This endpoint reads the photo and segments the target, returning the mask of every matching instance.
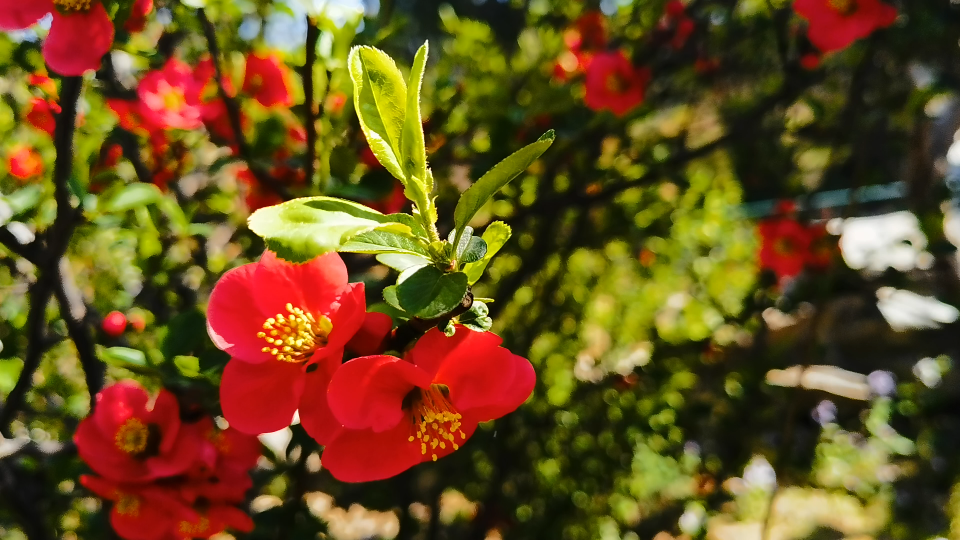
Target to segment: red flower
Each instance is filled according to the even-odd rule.
[[[838,250],[838,245],[836,240],[828,233],[824,224],[816,224],[810,226],[808,231],[810,238],[810,244],[806,262],[809,267],[815,270],[823,270],[830,266]]]
[[[109,479],[128,482],[144,481],[185,473],[193,464],[203,440],[202,431],[192,424],[182,424],[179,417],[179,406],[173,395],[162,389],[152,405],[148,407],[149,395],[133,381],[123,381],[104,389],[97,397],[97,405],[92,415],[81,422],[74,437],[80,457],[97,473]]]
[[[265,251],[259,262],[241,266],[226,273],[214,287],[208,307],[208,332],[215,345],[232,356],[223,373],[220,392],[224,415],[232,426],[246,433],[257,434],[275,431],[287,426],[298,409],[303,427],[323,445],[340,427],[330,414],[323,393],[332,374],[340,365],[344,347],[364,322],[365,308],[364,287],[362,283],[348,283],[346,267],[337,253],[329,253],[304,264],[293,264],[279,259],[271,251]]]
[[[587,70],[586,77],[586,91],[585,102],[588,107],[594,110],[610,109],[616,116],[621,116],[642,103],[644,99],[646,86],[650,77],[649,69],[643,68],[635,68],[621,51],[607,53],[602,53],[595,56]]]
[[[799,15],[809,21],[808,36],[813,45],[823,52],[828,52],[844,49],[858,39],[865,38],[878,29],[891,26],[898,16],[895,8],[878,0],[795,0],[794,9]]]
[[[153,0],[135,0],[129,16],[123,27],[129,32],[139,32],[143,30],[146,24],[146,17],[153,9]]]
[[[166,485],[122,483],[84,474],[80,479],[80,483],[99,496],[114,502],[110,516],[111,525],[118,535],[127,540],[179,540],[195,538],[208,538],[229,528],[242,532],[250,532],[253,528],[253,523],[249,516],[234,506],[217,501],[208,501],[194,509],[180,498],[175,486]]]
[[[54,116],[54,113],[60,113],[60,107],[55,103],[39,97],[34,97],[29,101],[26,117],[27,122],[34,127],[53,136],[56,124]]]
[[[152,71],[145,76],[138,88],[142,115],[153,123],[164,128],[183,129],[187,130],[196,129],[202,126],[200,103],[200,94],[201,88],[188,65],[175,58],[171,58],[162,70]]]
[[[78,76],[89,70],[99,68],[102,57],[113,47],[114,27],[109,15],[99,0],[0,0],[0,30],[13,30],[26,29],[48,14],[52,14],[52,23],[42,49],[45,60],[54,71],[66,76]]]
[[[11,175],[21,180],[26,180],[43,175],[44,167],[42,158],[38,152],[29,146],[21,145],[15,145],[11,148],[8,158],[8,167]]]
[[[579,17],[575,23],[573,28],[567,30],[564,34],[564,41],[568,48],[574,51],[585,50],[589,51],[603,49],[607,44],[606,21],[605,17],[600,11],[587,11]]]
[[[289,72],[277,55],[273,54],[263,56],[252,54],[247,57],[244,80],[242,90],[253,97],[265,107],[280,106],[287,107],[293,104]]]
[[[83,474],[80,478],[81,484],[99,496],[114,502],[110,515],[111,526],[118,535],[127,540],[167,540],[173,537],[173,533],[180,521],[189,521],[198,520],[199,516],[179,500],[175,489],[149,484],[141,485],[120,483],[103,478]]]
[[[799,274],[803,269],[806,261],[811,239],[809,231],[801,224],[793,219],[785,218],[775,218],[759,223],[758,228],[761,239],[761,247],[759,256],[761,268],[772,270],[779,280],[793,277]]]
[[[143,115],[143,109],[139,101],[134,101],[122,99],[107,99],[106,101],[108,106],[118,119],[119,125],[126,130],[145,136],[159,127],[153,125],[152,118],[148,118]]]
[[[822,59],[820,55],[815,53],[808,53],[803,55],[802,55],[799,61],[800,66],[804,69],[810,71],[817,69],[820,65]]]
[[[346,363],[334,374],[327,393],[327,400],[335,416],[345,426],[338,436],[328,443],[323,456],[323,463],[333,476],[343,481],[358,482],[388,478],[424,461],[435,460],[456,450],[472,435],[479,423],[501,417],[514,410],[528,398],[535,384],[535,372],[528,361],[499,346],[501,339],[492,333],[479,333],[458,325],[454,337],[447,337],[437,329],[432,329],[422,337],[404,359],[388,356],[365,356]]]
[[[57,94],[57,88],[55,82],[47,76],[39,73],[31,73],[28,78],[28,84],[41,90],[42,92],[51,97],[56,98]]]
[[[600,11],[588,11],[579,17],[572,28],[568,29],[563,36],[564,42],[568,49],[558,57],[554,66],[554,77],[561,81],[566,81],[572,77],[586,70],[596,52],[604,48],[607,44],[606,25],[606,19]]]

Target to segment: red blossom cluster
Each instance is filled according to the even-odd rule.
[[[230,148],[233,153],[239,153],[237,139],[220,88],[232,99],[239,93],[226,75],[217,85],[214,62],[209,57],[201,59],[194,68],[174,56],[161,69],[148,72],[139,83],[136,100],[108,99],[107,103],[118,118],[121,127],[147,139],[150,151],[147,160],[151,166],[154,183],[162,187],[179,176],[186,166],[187,154],[178,142],[177,132],[206,128],[213,141]],[[281,116],[292,103],[292,84],[290,71],[275,54],[252,53],[247,57],[241,94],[270,109],[278,109]],[[285,120],[288,124],[288,141],[278,149],[274,159],[278,165],[270,171],[272,177],[284,183],[303,182],[303,170],[285,164],[306,142],[305,130],[288,114]],[[275,194],[262,186],[245,167],[237,170],[237,178],[244,184],[246,201],[251,210],[281,202]],[[241,131],[250,127],[249,120],[241,111],[240,116]]]
[[[813,45],[823,53],[844,49],[857,40],[868,36],[877,30],[892,25],[897,17],[896,8],[878,0],[794,0],[794,11],[809,22],[808,37]],[[807,56],[804,67],[811,68],[816,66],[814,58]]]
[[[762,221],[757,225],[761,241],[759,260],[762,269],[771,270],[781,283],[800,274],[805,269],[822,270],[828,267],[833,260],[836,249],[836,242],[832,241],[823,224],[806,225],[789,216],[779,216]]]
[[[658,30],[662,33],[670,36],[668,42],[671,48],[678,50],[682,49],[695,29],[695,21],[687,15],[685,5],[679,0],[669,0],[665,6],[664,13],[658,24]]]
[[[126,540],[181,540],[210,537],[227,529],[248,532],[253,529],[253,521],[236,505],[244,501],[246,492],[253,485],[249,473],[261,453],[257,438],[230,428],[220,431],[208,416],[193,422],[182,421],[178,402],[171,392],[162,389],[152,402],[146,391],[133,381],[123,381],[104,389],[97,397],[97,405],[91,416],[81,421],[74,438],[80,456],[98,476],[84,475],[79,479],[83,485],[104,499],[113,501],[109,520],[116,533]]]
[[[33,148],[29,146],[21,144],[15,144],[8,149],[7,164],[10,175],[19,180],[24,181],[41,176],[44,171],[44,165],[43,160],[39,153]]]
[[[434,328],[398,356],[382,355],[391,344],[392,320],[382,313],[367,313],[363,283],[349,283],[346,267],[337,253],[329,253],[302,265],[287,263],[267,250],[258,263],[247,264],[227,272],[214,288],[208,307],[208,332],[215,345],[231,355],[222,377],[220,395],[224,415],[233,427],[250,434],[276,431],[289,425],[296,411],[306,432],[324,446],[323,464],[336,478],[353,483],[391,477],[421,462],[435,460],[461,448],[480,422],[496,419],[516,409],[532,393],[535,377],[531,363],[500,346],[500,337],[458,326],[452,338]],[[358,357],[343,363],[345,353]]]
[[[0,0],[0,30],[18,30],[28,28],[47,15],[52,15],[52,23],[42,49],[44,58],[51,68],[58,73],[69,76],[82,75],[85,71],[99,68],[102,58],[112,47],[115,33],[113,21],[102,3],[98,0]],[[147,16],[153,9],[153,0],[134,0],[124,29],[133,32],[142,30]]]

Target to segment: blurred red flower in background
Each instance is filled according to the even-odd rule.
[[[91,454],[90,434],[76,437],[81,456],[101,477],[86,475],[80,477],[81,484],[100,496],[113,502],[109,520],[115,531],[125,540],[159,540],[207,538],[226,529],[248,532],[254,527],[250,517],[234,505],[243,502],[253,482],[248,473],[255,465],[260,455],[260,445],[255,436],[242,434],[234,429],[218,430],[208,416],[192,423],[180,423],[178,405],[170,393],[161,391],[152,410],[145,409],[146,393],[136,383],[125,381],[106,388],[98,397],[98,406],[92,416],[81,422],[81,429],[105,429],[110,432],[116,424],[122,426],[113,439],[117,446],[163,445],[163,437],[157,424],[145,422],[144,415],[156,411],[164,423],[163,430],[171,436],[181,438],[187,433],[195,443],[177,453],[179,465],[158,476],[127,476],[127,464],[122,460],[114,462],[109,455]],[[141,425],[147,425],[146,431],[141,430]]]
[[[558,57],[554,66],[554,75],[558,80],[565,81],[583,72],[588,68],[593,56],[605,47],[608,41],[605,16],[600,11],[588,11],[577,19],[573,26],[564,32],[563,39],[567,49]]]
[[[31,147],[17,144],[10,148],[7,161],[8,169],[11,175],[21,180],[26,180],[43,175],[44,167],[42,158],[38,152]]]
[[[203,126],[200,105],[200,97],[201,87],[189,66],[176,58],[171,58],[161,70],[152,71],[145,76],[138,87],[141,109],[141,116],[151,123],[166,129],[195,129]]]
[[[808,36],[813,45],[823,52],[835,51],[846,48],[855,41],[866,37],[878,29],[891,26],[897,17],[897,9],[878,0],[794,0],[794,10],[809,22]]]
[[[52,14],[51,27],[42,47],[43,56],[51,68],[61,75],[72,76],[82,75],[85,71],[99,68],[102,57],[111,49],[114,38],[114,25],[100,0],[0,0],[0,30],[18,30],[28,28],[48,14]]]
[[[293,98],[290,92],[291,84],[289,71],[278,56],[274,54],[259,55],[255,53],[249,55],[246,60],[246,66],[242,90],[253,97],[265,107],[281,106],[287,107],[293,104]]]
[[[60,114],[61,110],[58,104],[39,97],[32,97],[28,104],[25,119],[32,126],[53,136],[55,131],[56,123],[54,113]]]
[[[821,224],[806,226],[791,217],[777,217],[759,222],[758,229],[761,239],[761,248],[759,254],[759,260],[761,268],[773,271],[779,282],[794,277],[806,268],[822,270],[828,267],[836,254],[836,243],[826,230],[825,226]]]
[[[585,103],[591,109],[598,111],[608,109],[618,116],[622,116],[643,102],[647,84],[650,78],[649,68],[636,68],[621,51],[597,54],[587,70],[585,83],[586,87]]]
[[[108,387],[97,396],[97,405],[92,415],[80,422],[74,438],[80,456],[95,472],[109,479],[130,482],[145,481],[185,473],[193,464],[204,440],[204,433],[192,424],[181,423],[177,401],[171,393],[162,390],[151,405],[147,392],[133,381],[124,381]]]
[[[436,460],[457,450],[474,433],[478,423],[502,417],[517,408],[530,396],[535,384],[535,373],[529,361],[500,346],[502,340],[493,333],[473,331],[458,325],[455,336],[449,337],[435,328],[426,333],[403,359],[390,356],[365,356],[346,363],[334,374],[327,393],[330,409],[345,428],[326,446],[322,462],[335,478],[348,482],[361,482],[388,478],[424,461]]]
[[[138,32],[144,29],[146,22],[146,16],[154,9],[153,0],[136,0],[131,8],[131,12],[124,24],[124,28],[129,32]]]

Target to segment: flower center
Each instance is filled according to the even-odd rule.
[[[333,327],[331,321],[321,314],[318,321],[313,315],[293,306],[289,302],[286,306],[287,315],[279,314],[266,320],[262,326],[263,330],[256,335],[265,340],[269,345],[262,348],[262,352],[271,354],[278,360],[286,362],[297,363],[306,361],[317,349],[326,345],[328,337]]]
[[[53,0],[54,5],[62,12],[78,12],[90,10],[93,0]]]
[[[136,517],[139,513],[140,505],[140,498],[133,495],[122,493],[115,504],[115,509],[120,515]]]
[[[183,520],[179,524],[178,528],[180,533],[191,538],[201,536],[205,534],[209,534],[209,530],[211,525],[209,519],[203,516],[195,523]]]
[[[264,82],[263,76],[259,74],[256,74],[251,77],[250,82],[250,91],[253,95],[259,93],[262,89]]]
[[[461,429],[461,415],[449,400],[449,389],[446,385],[433,384],[427,389],[416,388],[406,397],[411,401],[410,409],[412,425],[414,435],[409,436],[408,441],[413,442],[419,441],[422,455],[427,455],[429,448],[434,462],[438,459],[436,449],[445,449],[448,442],[455,451],[459,449],[455,436],[458,432],[461,440],[466,439],[466,435]]]
[[[774,241],[774,250],[776,254],[783,255],[791,255],[795,253],[796,247],[793,242],[784,238],[780,238]]]
[[[183,90],[166,83],[161,83],[159,88],[165,109],[172,112],[178,112],[182,110],[186,104],[186,99]]]
[[[628,87],[628,83],[623,76],[618,73],[611,73],[606,80],[606,87],[611,93],[618,94],[624,93]]]
[[[857,7],[857,0],[827,0],[831,8],[843,15],[849,15],[856,11]]]
[[[135,455],[144,453],[147,449],[150,438],[150,431],[146,425],[140,420],[136,418],[129,418],[120,427],[117,431],[115,437],[115,443],[117,448],[128,454]]]

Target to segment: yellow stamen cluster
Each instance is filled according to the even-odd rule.
[[[93,1],[94,0],[53,0],[54,5],[62,12],[80,12],[89,10]]]
[[[628,82],[618,73],[611,73],[606,79],[606,89],[612,93],[619,94],[625,92],[628,87]]]
[[[256,335],[265,340],[269,345],[262,348],[262,352],[271,354],[278,360],[286,362],[297,363],[306,361],[317,349],[326,345],[327,338],[332,330],[332,322],[325,316],[321,315],[318,321],[313,315],[293,306],[289,302],[286,306],[287,315],[279,314],[266,320],[262,326],[263,330]]]
[[[828,0],[830,7],[840,13],[844,15],[848,15],[855,11],[857,7],[857,0]]]
[[[466,439],[466,434],[460,429],[462,416],[451,403],[448,398],[449,391],[446,386],[434,384],[428,389],[419,389],[420,395],[414,399],[411,409],[413,427],[415,434],[408,438],[409,442],[419,441],[422,455],[426,455],[430,449],[433,461],[438,460],[437,449],[445,449],[448,442],[455,451],[459,449],[456,436],[459,432],[460,441]]]
[[[115,504],[115,509],[119,515],[136,517],[139,513],[140,505],[140,498],[133,495],[125,494],[121,493]]]
[[[120,426],[115,435],[115,444],[118,449],[128,454],[134,455],[142,453],[147,449],[150,434],[147,426],[140,420],[136,418],[129,418]]]
[[[210,524],[209,518],[201,517],[197,523],[193,523],[185,520],[180,521],[178,528],[179,532],[184,535],[190,537],[194,537],[209,534]]]

